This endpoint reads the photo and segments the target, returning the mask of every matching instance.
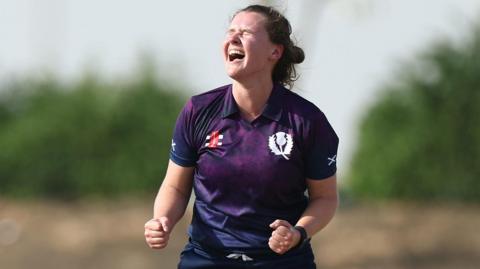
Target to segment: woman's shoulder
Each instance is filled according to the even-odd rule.
[[[222,105],[225,98],[225,96],[228,92],[230,85],[225,85],[199,94],[194,95],[190,97],[186,104],[185,109],[194,113],[194,114],[203,112],[201,111],[209,110],[217,108]]]
[[[195,102],[198,103],[203,103],[211,101],[216,99],[219,97],[224,97],[230,87],[231,84],[227,84],[229,85],[224,85],[214,89],[195,95],[193,95],[190,99]]]
[[[190,99],[190,101],[194,107],[199,108],[205,107],[220,100],[223,100],[229,89],[231,85],[232,84],[227,84],[229,85],[224,85],[214,89],[195,95],[193,95]]]
[[[316,105],[312,102],[301,96],[297,93],[290,90],[285,90],[285,102],[287,106],[290,113],[293,113],[306,119],[313,119],[324,118],[325,116],[322,110]]]
[[[291,91],[288,91],[286,99],[289,105],[287,106],[288,112],[294,119],[302,121],[310,126],[316,126],[312,128],[318,128],[322,134],[327,134],[333,137],[338,140],[338,137],[335,132],[332,126],[324,113],[321,109],[312,102],[303,97],[298,94]]]

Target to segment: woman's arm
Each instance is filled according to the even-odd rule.
[[[153,218],[145,223],[145,236],[147,244],[154,249],[160,249],[165,247],[168,243],[169,235],[173,228],[180,219],[184,215],[191,193],[193,181],[193,167],[183,167],[178,165],[171,161],[169,162],[165,178],[159,190],[154,203]]]
[[[336,174],[330,177],[322,180],[307,179],[307,184],[309,196],[309,203],[306,209],[298,221],[294,226],[300,226],[304,228],[307,234],[307,237],[311,237],[324,228],[332,219],[338,206],[338,194],[336,180]],[[294,229],[293,230],[293,225],[284,220],[276,220],[269,226],[274,230],[268,244],[272,250],[280,254],[284,253],[293,247],[299,244],[300,236],[300,232]]]
[[[322,180],[317,180],[307,179],[307,183],[309,196],[309,204],[302,216],[296,224],[296,226],[302,226],[306,231],[308,237],[311,237],[324,228],[332,219],[338,206],[338,194],[336,180],[336,174],[330,177]]]
[[[194,167],[183,167],[176,164],[170,160],[168,166],[165,178],[156,197],[154,205],[153,217],[157,219],[161,217],[166,217],[171,221],[172,227],[180,220],[184,213],[189,201],[192,189]]]

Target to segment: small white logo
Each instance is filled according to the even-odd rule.
[[[235,259],[235,260],[239,258],[240,258],[245,262],[249,261],[253,261],[254,260],[250,257],[244,254],[236,253],[232,253],[225,257],[231,259]]]
[[[172,138],[172,141],[171,146],[173,151],[175,151],[175,148],[176,144]]]
[[[328,166],[333,165],[331,164],[336,163],[336,159],[337,155],[332,156],[334,157],[328,157],[327,160],[329,161]]]
[[[286,160],[290,160],[289,159],[286,155],[290,154],[293,147],[293,142],[292,137],[291,135],[284,132],[277,132],[277,133],[269,137],[269,144],[268,144],[270,149],[275,155],[279,155],[283,156]]]

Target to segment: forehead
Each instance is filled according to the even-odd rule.
[[[254,12],[247,12],[243,11],[245,12],[240,12],[235,15],[232,20],[229,28],[232,29],[238,28],[239,29],[260,30],[265,29],[264,25],[265,27],[266,18],[262,15],[258,13]]]

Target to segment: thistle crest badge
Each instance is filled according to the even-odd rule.
[[[291,152],[293,147],[293,142],[292,137],[291,135],[284,132],[278,132],[269,137],[269,142],[268,144],[270,149],[273,154],[283,156],[286,160],[290,159],[286,156],[291,154]]]

